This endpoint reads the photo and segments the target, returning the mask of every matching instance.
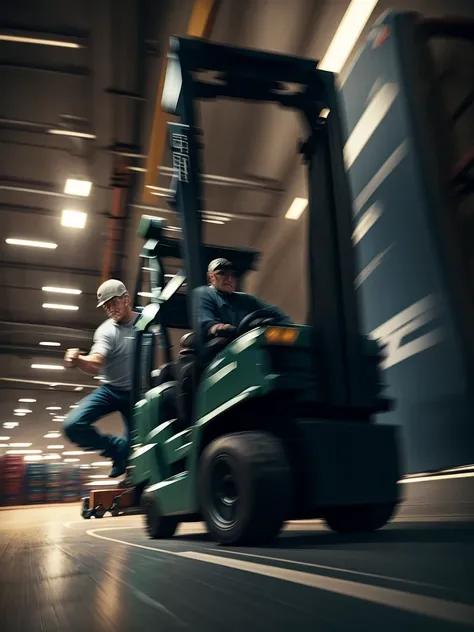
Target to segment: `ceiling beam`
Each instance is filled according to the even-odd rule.
[[[161,105],[167,67],[168,49],[166,49],[162,61],[161,73],[159,78],[151,136],[143,188],[142,201],[149,204],[153,202],[153,195],[148,187],[155,184],[158,166],[162,163],[167,135],[167,124],[169,120],[175,120],[175,118],[164,112]],[[186,35],[192,37],[209,38],[216,17],[219,4],[219,0],[194,0],[193,8],[187,29]]]

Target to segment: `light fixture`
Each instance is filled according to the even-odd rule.
[[[29,409],[23,408],[25,409],[18,408],[20,409],[14,409],[14,413],[23,413],[25,414],[33,412]]]
[[[337,73],[341,71],[349,56],[361,33],[379,0],[352,0],[349,5],[325,54],[318,66],[319,69]]]
[[[78,462],[81,460],[77,458],[65,458],[67,459],[63,459],[64,463],[69,463]]]
[[[89,196],[91,191],[92,186],[92,182],[84,180],[74,179],[67,179],[66,182],[64,192],[69,195],[73,195],[85,197]]]
[[[9,447],[9,444],[7,443],[0,443],[0,448],[5,448]]]
[[[0,441],[9,441],[10,437],[8,436],[0,436]]]
[[[18,400],[18,401],[22,403],[34,403],[38,400],[31,398],[22,398]]]
[[[77,49],[82,47],[76,42],[71,42],[60,40],[52,40],[48,39],[31,37],[11,35],[7,34],[0,34],[0,40],[5,41],[30,44],[41,45],[57,47],[72,48]]]
[[[103,474],[105,475],[95,474],[97,475],[88,475],[89,478],[93,479],[97,479],[108,478],[108,475]]]
[[[62,407],[58,406],[49,406],[44,410],[51,411],[57,411],[62,409]]]
[[[50,249],[55,249],[58,247],[56,243],[25,239],[17,238],[8,238],[5,240],[7,244],[12,245]]]
[[[99,462],[94,462],[93,461],[92,466],[97,467],[110,467],[110,463],[106,461],[103,461]]]
[[[3,428],[8,429],[12,429],[19,426],[19,422],[4,422],[3,424]]]
[[[67,310],[72,311],[76,311],[80,308],[77,306],[64,304],[44,303],[42,306],[43,308],[48,309]]]
[[[66,451],[61,454],[64,456],[76,456],[86,454],[86,452],[82,451]]]
[[[57,347],[61,346],[61,343],[57,342],[47,341],[43,341],[39,343],[40,346],[44,346]]]
[[[78,408],[78,405],[76,404],[74,405],[70,405],[69,408],[73,409]]]
[[[27,413],[21,412],[13,412],[14,416],[19,416],[21,417],[26,416]]]
[[[79,228],[81,229],[85,227],[87,220],[87,214],[83,212],[72,210],[66,210],[68,209],[62,211],[61,222],[62,226],[66,227],[75,228]]]
[[[79,466],[81,470],[82,469],[91,469],[91,466],[87,464],[84,464]]]
[[[93,481],[85,483],[86,486],[96,486],[113,485],[117,485],[117,481],[111,480],[101,480],[100,482],[98,481]]]
[[[44,370],[63,370],[66,368],[60,365],[40,364],[33,364],[32,363],[31,368],[35,369]]]
[[[203,219],[202,221],[206,223],[208,223],[220,225],[224,225],[225,223],[224,221],[211,219]]]
[[[68,294],[73,295],[79,295],[83,292],[82,291],[78,289],[69,288],[65,288],[49,286],[42,286],[42,291],[54,293]]]
[[[60,444],[52,444],[47,446],[47,449],[57,449],[59,450],[64,448],[64,445]]]
[[[31,443],[10,443],[10,447],[13,448],[27,448],[31,446],[33,444]]]
[[[297,220],[301,215],[306,208],[308,204],[308,200],[305,198],[296,197],[288,209],[285,215],[285,218],[293,220]]]
[[[63,129],[52,128],[54,129],[48,129],[48,133],[55,135],[61,135],[70,137],[74,137],[88,139],[95,139],[96,135],[89,133],[74,131]]]
[[[76,386],[74,389],[74,391],[79,392],[79,391],[83,391],[83,387],[81,386]]]
[[[42,461],[43,459],[44,458],[40,455],[28,455],[24,457],[24,461],[28,461],[32,462],[37,461]]]
[[[43,460],[60,460],[61,458],[62,457],[58,454],[54,453],[50,453],[50,454],[43,455]]]
[[[42,450],[35,449],[31,450],[21,449],[13,449],[11,450],[7,450],[6,453],[9,454],[15,455],[36,454],[41,454]]]
[[[60,438],[60,433],[56,432],[49,432],[43,436],[45,437],[43,438],[54,439]]]

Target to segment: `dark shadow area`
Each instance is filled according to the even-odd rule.
[[[474,523],[460,523],[445,524],[439,523],[422,524],[408,527],[392,525],[373,533],[341,534],[330,532],[321,532],[309,533],[305,531],[296,531],[283,533],[270,547],[283,549],[294,548],[320,548],[326,546],[342,545],[354,543],[387,544],[414,543],[426,544],[441,543],[457,543],[474,544]]]

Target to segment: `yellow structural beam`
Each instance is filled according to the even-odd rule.
[[[150,143],[147,160],[143,194],[142,198],[144,203],[151,203],[156,200],[148,187],[155,185],[156,181],[157,170],[161,163],[163,158],[167,136],[167,123],[175,118],[163,111],[161,105],[163,91],[167,67],[167,51],[163,60],[158,87]],[[186,32],[187,36],[207,39],[211,33],[220,0],[195,0]]]

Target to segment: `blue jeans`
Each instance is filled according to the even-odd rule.
[[[131,426],[130,421],[130,392],[118,389],[110,385],[102,385],[89,395],[80,401],[78,408],[74,409],[67,417],[63,426],[64,433],[71,442],[89,451],[100,451],[103,456],[113,459],[119,459],[127,456],[129,448]],[[113,412],[119,412],[123,418],[126,431],[124,436],[107,435],[100,433],[93,424],[100,419]]]

